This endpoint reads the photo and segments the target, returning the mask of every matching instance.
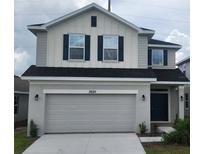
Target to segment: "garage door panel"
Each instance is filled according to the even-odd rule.
[[[108,132],[131,131],[135,131],[135,125],[136,117],[135,119],[136,103],[136,95],[46,95],[46,127],[45,131],[48,133],[65,132]]]

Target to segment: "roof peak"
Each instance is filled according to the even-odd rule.
[[[79,9],[69,13],[65,15],[50,21],[51,22],[49,22],[42,24],[28,25],[27,27],[30,31],[34,33],[33,30],[45,30],[50,26],[59,23],[63,21],[79,14],[83,12],[87,11],[92,8],[95,8],[105,14],[119,21],[136,30],[140,33],[143,34],[147,34],[153,36],[154,34],[154,30],[143,28],[139,27],[124,19],[117,15],[112,12],[110,12],[101,6],[93,2],[93,3],[87,5]]]

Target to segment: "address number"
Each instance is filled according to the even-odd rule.
[[[96,94],[96,90],[89,90],[89,94]]]

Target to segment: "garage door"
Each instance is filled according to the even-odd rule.
[[[60,94],[54,95],[46,95],[46,103],[45,126],[45,133],[55,133],[78,132],[134,132],[136,128],[136,95],[62,95],[58,95]]]

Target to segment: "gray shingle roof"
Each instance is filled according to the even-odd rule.
[[[135,69],[115,68],[76,68],[56,67],[38,67],[34,65],[31,65],[22,76],[33,76],[40,77],[38,76],[45,77],[105,77],[126,78],[157,78],[157,81],[180,81],[185,82],[189,81],[183,73],[178,69],[150,69],[152,68],[144,69]]]
[[[148,42],[148,44],[162,45],[170,45],[181,46],[178,44],[172,43],[164,41],[154,39],[150,39]]]

